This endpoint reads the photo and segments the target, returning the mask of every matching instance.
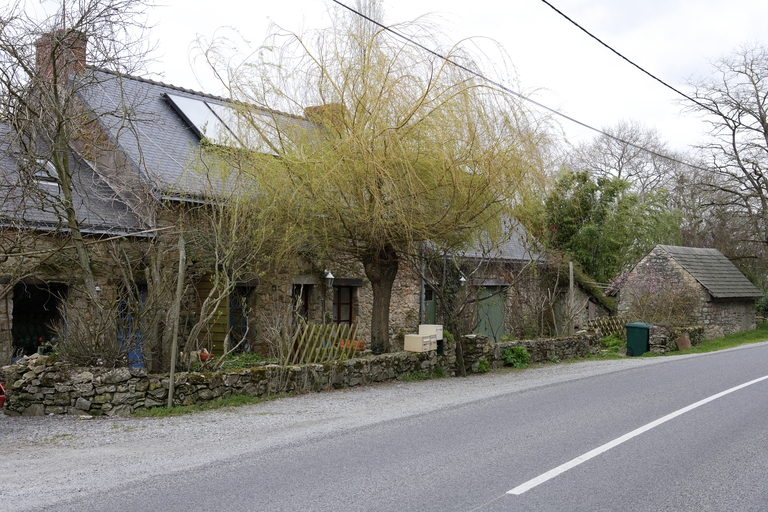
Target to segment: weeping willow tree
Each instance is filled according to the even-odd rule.
[[[389,309],[393,284],[401,261],[426,241],[442,248],[465,247],[481,232],[492,233],[499,228],[500,220],[522,205],[539,189],[543,179],[543,156],[548,137],[516,101],[468,70],[479,70],[478,60],[462,46],[441,47],[435,28],[422,20],[392,27],[398,31],[419,34],[448,58],[441,58],[399,39],[378,25],[343,11],[332,11],[332,24],[327,29],[301,35],[276,29],[264,47],[241,60],[232,55],[230,46],[217,39],[208,45],[205,56],[236,102],[247,106],[239,112],[240,140],[251,148],[274,156],[249,170],[263,195],[275,195],[295,226],[300,226],[307,247],[331,259],[336,255],[351,257],[361,263],[373,289],[371,347],[375,354],[389,349]],[[364,5],[373,19],[380,16],[376,2]]]

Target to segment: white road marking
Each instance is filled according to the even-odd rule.
[[[508,491],[507,494],[519,495],[611,449],[641,434],[696,408],[721,397],[762,381],[768,379],[767,375],[716,394],[685,407],[634,430],[599,447],[594,449],[528,481]]]

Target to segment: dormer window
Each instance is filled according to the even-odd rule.
[[[37,166],[33,176],[35,181],[39,187],[51,193],[60,194],[60,185],[58,173],[55,167],[50,161],[42,159],[37,159]]]

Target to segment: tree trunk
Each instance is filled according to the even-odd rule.
[[[363,255],[362,261],[366,275],[371,282],[373,294],[373,301],[371,323],[371,349],[375,355],[389,351],[390,347],[389,324],[389,317],[392,287],[397,274],[399,262],[397,251],[388,243],[381,249],[369,252]]]
[[[69,232],[70,238],[75,248],[79,266],[81,271],[86,293],[92,304],[98,306],[98,295],[96,289],[96,283],[91,264],[91,259],[79,226],[74,204],[74,189],[72,173],[70,165],[68,150],[65,137],[59,136],[56,141],[57,145],[52,160],[58,175],[61,192],[63,197],[62,204],[65,214],[65,224]]]

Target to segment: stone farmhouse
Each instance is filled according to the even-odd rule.
[[[756,327],[755,300],[764,295],[721,253],[715,249],[658,245],[629,272],[629,281],[635,276],[641,279],[651,276],[659,277],[677,287],[690,289],[693,296],[692,318],[695,323],[703,326],[705,339],[711,339],[746,330],[750,330]],[[619,312],[626,312],[629,306],[631,292],[626,285],[616,291]]]
[[[157,371],[169,362],[167,343],[143,344],[143,338],[168,338],[171,306],[178,268],[180,231],[193,232],[185,273],[187,286],[180,318],[181,337],[192,338],[192,348],[222,353],[228,340],[245,336],[252,349],[269,353],[263,322],[272,313],[289,324],[304,321],[359,325],[359,339],[366,340],[372,305],[372,291],[360,266],[353,263],[313,261],[310,257],[289,267],[280,275],[266,277],[247,267],[222,289],[213,268],[218,264],[202,248],[205,232],[198,243],[192,228],[207,230],[194,215],[208,207],[209,198],[238,185],[229,178],[216,181],[198,169],[206,167],[204,146],[229,145],[243,135],[236,128],[236,108],[229,100],[149,80],[85,66],[85,39],[71,33],[45,36],[38,43],[38,64],[44,72],[51,38],[73,39],[67,59],[74,61],[72,81],[86,75],[90,83],[76,95],[84,124],[90,128],[70,141],[68,151],[77,221],[91,251],[97,291],[112,302],[118,321],[115,335],[124,337],[127,328],[141,343],[135,347],[135,361]],[[9,142],[13,135],[9,126],[0,126],[0,173],[3,201],[0,210],[5,257],[0,263],[0,366],[16,356],[33,352],[56,336],[50,326],[59,321],[74,326],[70,319],[82,294],[82,280],[68,241],[69,232],[58,204],[62,183],[49,161],[30,161]],[[464,262],[488,260],[482,271],[468,276],[468,284],[478,291],[477,305],[470,311],[480,330],[496,339],[506,332],[526,333],[525,322],[541,322],[542,314],[529,307],[547,294],[548,283],[521,227],[515,226],[506,242],[490,254],[477,247],[461,257]],[[419,323],[441,323],[436,292],[414,265],[402,265],[394,285],[390,313],[390,335],[392,348],[402,347],[401,335],[417,331]],[[264,111],[283,125],[311,130],[310,118]],[[131,309],[125,296],[129,294],[138,305]],[[521,268],[535,269],[520,280]]]

